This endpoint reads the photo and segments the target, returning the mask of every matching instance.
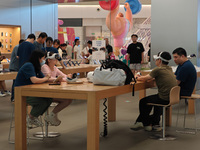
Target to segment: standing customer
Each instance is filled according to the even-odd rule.
[[[75,44],[74,47],[74,59],[82,59],[79,45],[80,45],[80,43],[79,39],[75,39],[74,44]]]
[[[19,61],[17,57],[17,55],[18,49],[20,44],[24,42],[24,41],[22,38],[19,42],[19,44],[15,46],[13,50],[11,55],[11,59],[9,67],[9,70],[12,72],[18,72],[19,68]],[[12,91],[11,96],[11,102],[15,101],[14,100],[14,93],[13,95],[14,91],[15,78],[13,81],[12,88],[11,93]]]
[[[53,47],[57,49],[61,48],[60,47],[60,40],[59,39],[55,39],[53,42]]]
[[[140,100],[139,105],[139,109],[140,113],[137,119],[135,124],[131,126],[132,131],[133,130],[137,130],[144,127],[145,131],[157,130],[161,130],[158,127],[160,120],[160,116],[162,113],[162,107],[157,106],[147,105],[147,103],[151,103],[160,104],[166,105],[169,104],[169,97],[170,91],[173,87],[177,85],[175,77],[171,67],[169,66],[168,65],[170,58],[171,60],[171,55],[167,52],[161,52],[156,55],[158,56],[154,55],[154,59],[156,60],[156,65],[157,67],[152,70],[151,73],[145,76],[139,76],[138,74],[138,80],[141,81],[145,81],[153,79],[155,79],[156,84],[158,88],[158,94],[148,96]],[[150,113],[152,109],[152,107],[154,107],[154,111],[152,116],[150,116]]]
[[[35,47],[35,49],[40,49],[41,50],[44,46],[43,45],[47,37],[47,34],[44,32],[42,32],[38,35],[40,36],[36,39],[38,40],[33,43]]]
[[[138,42],[137,43],[138,36],[135,34],[134,33],[131,37],[133,43],[130,44],[127,49],[127,54],[128,52],[127,59],[127,64],[128,66],[128,61],[130,58],[130,68],[133,73],[134,76],[135,72],[135,71],[140,72],[141,68],[141,64],[143,63],[144,55],[144,48],[142,43]]]
[[[32,52],[35,50],[35,46],[33,44],[35,40],[35,35],[33,34],[29,34],[27,40],[21,44],[20,44],[17,52],[17,56],[19,59],[19,67],[20,69],[22,65],[29,60],[30,57]]]
[[[175,73],[178,85],[181,87],[180,94],[182,96],[191,96],[192,93],[194,89],[196,82],[197,78],[197,74],[196,70],[194,66],[191,62],[191,61],[187,59],[187,55],[186,50],[180,47],[173,51],[173,55],[174,61],[178,66],[178,67]]]
[[[68,44],[70,43],[67,41],[66,42],[67,45],[66,50],[69,60],[70,59],[72,58],[72,46]]]
[[[109,42],[108,38],[105,38],[106,46],[107,58],[105,59],[110,60],[111,60],[111,56],[113,53],[113,48],[109,43]]]

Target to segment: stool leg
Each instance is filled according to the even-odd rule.
[[[178,105],[178,110],[176,123],[176,130],[177,132],[178,125],[178,121],[180,108],[180,101]]]
[[[187,105],[185,104],[184,119],[183,127],[185,130],[185,125],[186,115],[186,111]],[[184,100],[187,101],[187,99]]]
[[[165,139],[165,127],[166,129],[165,121],[166,107],[163,107],[163,111],[162,120],[163,131],[162,132],[162,138]]]
[[[198,133],[197,132],[197,115],[196,117],[197,113],[197,105],[195,103],[195,133],[194,134]],[[196,103],[196,100],[195,101]]]

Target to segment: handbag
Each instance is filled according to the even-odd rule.
[[[123,69],[119,69],[113,68],[104,69],[103,67],[97,67],[94,71],[93,84],[98,85],[105,85],[120,86],[125,84],[126,76],[126,75]]]

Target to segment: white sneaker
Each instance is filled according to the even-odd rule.
[[[53,126],[59,126],[61,122],[57,117],[57,114],[54,114],[52,111],[50,114],[44,117],[44,120],[49,123]]]
[[[11,96],[11,92],[7,90],[7,91],[4,92],[5,94]]]
[[[6,96],[6,94],[0,91],[0,97],[2,97]]]
[[[27,120],[28,128],[39,127],[43,126],[43,123],[36,117],[35,116],[32,120],[28,115]]]
[[[137,122],[129,128],[132,130],[136,130],[135,131],[142,129],[144,127],[142,122]]]
[[[147,131],[152,131],[152,126],[144,126],[144,130]]]

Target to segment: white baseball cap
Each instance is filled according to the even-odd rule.
[[[167,62],[171,61],[163,58],[161,57],[163,56],[161,56],[163,52],[159,52],[161,53],[158,55],[153,55],[153,59],[155,60],[160,59],[163,61]]]

